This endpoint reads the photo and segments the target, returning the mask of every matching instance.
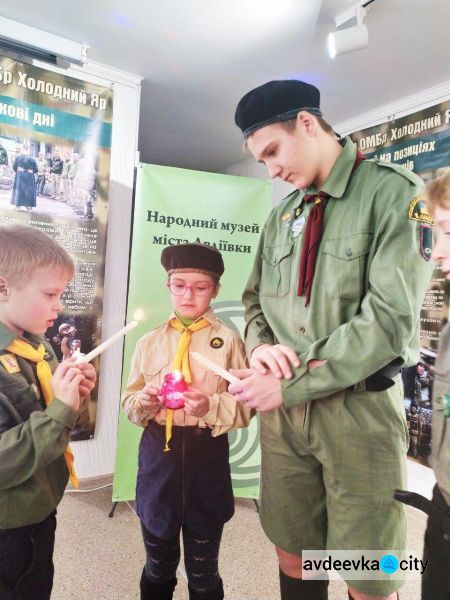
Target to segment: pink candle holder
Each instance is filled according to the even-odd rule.
[[[183,393],[189,390],[186,382],[182,373],[178,371],[174,371],[165,375],[163,383],[160,390],[160,395],[163,397],[162,400],[163,405],[167,408],[174,409],[179,409],[184,407],[184,402]]]

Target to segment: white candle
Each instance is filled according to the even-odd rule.
[[[190,352],[191,356],[198,362],[211,371],[215,373],[231,383],[240,381],[239,378],[233,375],[223,368],[207,358],[199,352]]]
[[[101,353],[110,346],[117,340],[125,335],[139,324],[134,320],[128,323],[127,325],[107,339],[89,353],[85,355],[81,356],[77,359],[75,364],[88,363],[94,358]]]

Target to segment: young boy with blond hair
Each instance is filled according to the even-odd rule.
[[[72,358],[58,366],[54,352],[43,335],[53,324],[62,307],[61,297],[74,272],[73,261],[64,249],[42,232],[24,225],[0,226],[0,597],[4,600],[46,600],[50,598],[53,581],[53,554],[56,520],[55,515],[69,478],[76,484],[72,453],[68,447],[69,435],[80,414],[83,402],[93,389],[97,377],[91,364],[76,365]]]

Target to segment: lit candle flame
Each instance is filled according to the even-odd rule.
[[[181,381],[183,378],[183,374],[178,370],[174,370],[174,375],[175,381]]]
[[[133,316],[133,320],[140,322],[143,321],[146,315],[145,314],[145,310],[140,307],[139,307],[134,311]]]

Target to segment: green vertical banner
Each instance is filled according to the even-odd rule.
[[[225,272],[221,280],[221,291],[212,306],[217,316],[229,326],[242,335],[244,327],[244,311],[241,298],[254,258],[260,233],[272,204],[272,183],[267,181],[174,168],[139,164],[137,176],[127,316],[129,321],[140,314],[139,326],[126,337],[122,386],[126,385],[132,353],[139,338],[168,319],[172,308],[166,284],[166,274],[160,263],[160,253],[165,246],[188,242],[199,242],[214,245],[224,256]],[[259,420],[253,417],[250,427],[229,433],[230,459],[234,494],[239,497],[257,498],[259,494],[260,451],[258,438]],[[137,469],[137,455],[142,429],[129,422],[121,409],[120,413],[113,492],[113,501],[134,500]]]

